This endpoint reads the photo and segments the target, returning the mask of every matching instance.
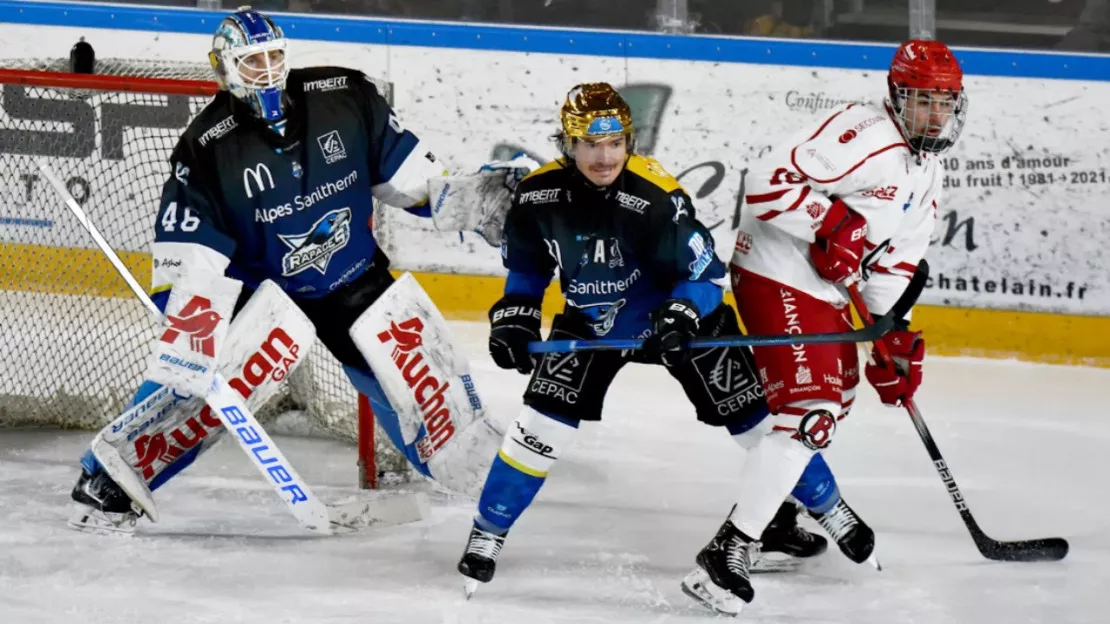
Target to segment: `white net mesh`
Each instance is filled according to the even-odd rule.
[[[0,324],[5,334],[0,343],[0,426],[41,426],[96,429],[117,417],[140,383],[155,325],[56,194],[40,176],[35,162],[42,158],[62,180],[142,284],[150,284],[151,259],[149,253],[162,184],[170,173],[168,158],[182,131],[210,96],[32,86],[10,81],[1,84],[0,125]],[[278,414],[297,410],[308,417],[294,423],[298,433],[324,435],[357,442],[358,396],[332,355],[318,343],[308,362],[289,382],[285,391],[258,413],[265,423]],[[105,59],[97,62],[96,73],[127,77],[213,81],[210,67],[200,64]],[[31,59],[0,62],[0,68],[42,71],[68,71],[68,61]],[[377,435],[379,471],[404,472],[403,461],[388,446],[384,435]]]

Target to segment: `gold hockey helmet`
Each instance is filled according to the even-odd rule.
[[[580,84],[571,89],[560,112],[560,116],[564,137],[568,143],[572,139],[603,137],[618,135],[627,135],[630,144],[634,135],[631,110],[628,104],[610,84],[601,82]]]

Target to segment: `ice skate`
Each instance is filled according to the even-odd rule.
[[[833,508],[824,514],[817,514],[810,511],[811,516],[823,527],[838,545],[845,556],[856,563],[868,562],[877,569],[881,570],[881,566],[874,554],[874,533],[845,502],[842,498]]]
[[[759,543],[740,532],[727,518],[716,535],[699,553],[696,559],[697,567],[685,577],[682,583],[684,593],[712,610],[725,615],[739,615],[745,603],[751,602],[755,594],[749,578],[752,557],[759,547]]]
[[[754,558],[751,568],[752,573],[790,571],[798,568],[805,560],[818,556],[826,551],[828,543],[826,539],[799,526],[797,517],[802,510],[792,499],[782,505],[760,538],[761,548]]]
[[[102,469],[91,475],[83,469],[81,474],[71,493],[71,497],[75,502],[75,508],[67,523],[70,528],[100,534],[130,534],[134,531],[137,521],[141,514],[135,510],[131,500],[115,482]]]
[[[488,583],[493,577],[495,572],[497,559],[504,543],[505,536],[484,531],[475,525],[471,530],[465,551],[458,565],[458,571],[466,577],[464,587],[467,600],[473,595],[477,588],[479,583]]]

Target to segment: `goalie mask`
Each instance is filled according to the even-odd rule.
[[[222,88],[226,88],[233,96],[247,104],[259,118],[272,122],[280,120],[284,115],[283,93],[289,71],[285,60],[286,40],[282,31],[270,18],[247,7],[241,7],[238,11],[224,19],[220,24],[213,39],[213,45],[209,58]]]
[[[962,81],[962,70],[947,46],[937,41],[911,40],[901,45],[894,57],[888,74],[889,100],[895,119],[908,143],[917,152],[941,153],[947,150],[957,141],[964,123],[968,104]]]

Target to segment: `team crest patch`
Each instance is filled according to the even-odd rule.
[[[314,224],[310,230],[302,234],[292,235],[278,235],[279,239],[291,249],[282,259],[282,275],[286,277],[292,276],[312,268],[324,274],[333,255],[346,246],[350,239],[351,232],[350,228],[351,212],[349,208],[342,208],[326,214]]]
[[[836,419],[829,410],[819,409],[810,411],[802,417],[798,428],[798,432],[794,434],[794,438],[800,440],[807,448],[817,451],[827,447],[835,433],[837,427]]]

